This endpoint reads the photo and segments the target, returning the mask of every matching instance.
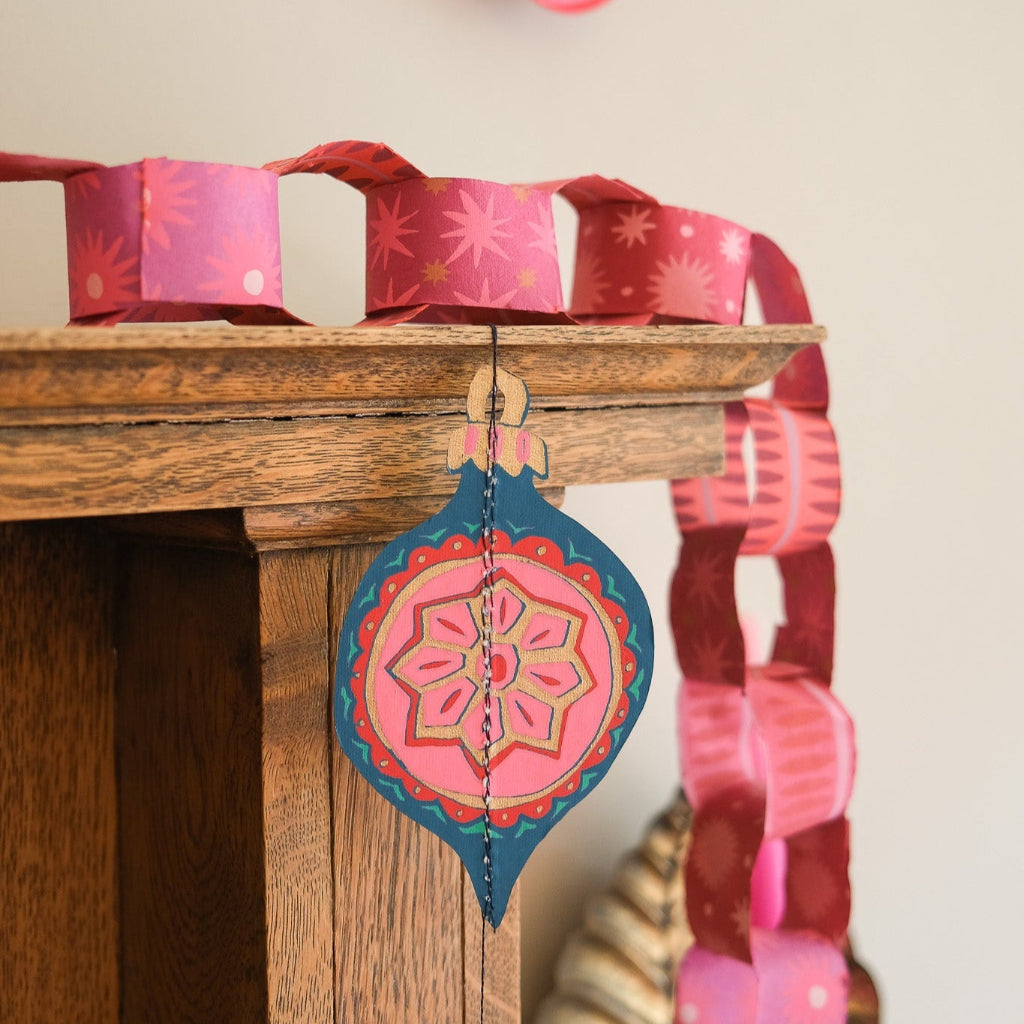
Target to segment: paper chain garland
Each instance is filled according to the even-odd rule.
[[[672,590],[673,631],[684,677],[679,703],[682,780],[696,811],[693,846],[686,870],[688,910],[697,941],[678,977],[678,1022],[842,1021],[848,977],[841,952],[849,916],[847,804],[855,766],[852,723],[831,692],[835,571],[827,538],[839,511],[839,476],[824,364],[817,346],[795,356],[775,381],[773,400],[732,404],[726,415],[726,472],[722,478],[673,482],[673,497],[684,542]],[[521,428],[529,402],[523,382],[497,372],[507,405],[499,423],[485,417],[486,372],[473,383],[466,426],[453,438],[448,467],[462,479],[447,509],[386,547],[363,580],[342,629],[336,684],[336,723],[341,745],[378,791],[459,851],[490,923],[500,923],[514,881],[537,841],[602,778],[642,707],[651,672],[652,640],[646,602],[632,578],[601,542],[538,498],[532,480],[547,474],[544,443]],[[236,323],[303,323],[283,307],[277,187],[280,175],[326,173],[366,195],[366,322],[742,323],[747,276],[755,282],[767,322],[810,322],[809,309],[795,268],[771,241],[727,220],[663,204],[623,181],[592,175],[528,186],[427,176],[384,144],[347,140],[259,169],[153,158],[119,167],[0,153],[0,181],[55,180],[65,184],[71,320],[75,324],[224,318]],[[733,570],[739,556],[775,556],[785,588],[786,618],[768,666],[749,666],[733,592]],[[563,305],[551,201],[561,194],[580,214],[573,295],[568,312]],[[757,489],[751,504],[740,451],[748,429],[757,452]],[[480,516],[483,493],[491,494],[491,519]]]
[[[293,173],[326,173],[365,194],[367,206],[365,311],[372,322],[531,323],[609,322],[616,323],[741,322],[751,240],[750,231],[720,218],[658,203],[653,197],[623,182],[594,175],[535,185],[508,185],[474,179],[429,177],[384,144],[354,140],[324,144],[297,158],[269,163],[263,169],[159,158],[113,167],[87,162],[0,153],[0,182],[50,180],[64,183],[71,324],[222,319],[248,324],[300,324],[283,305],[278,178]],[[551,198],[559,192],[580,212],[573,299],[568,312],[563,303]]]
[[[776,384],[773,400],[736,403],[727,408],[725,474],[719,478],[673,481],[672,492],[683,544],[672,588],[672,623],[683,677],[679,713],[682,781],[695,810],[692,846],[686,868],[687,911],[696,942],[682,963],[677,988],[677,1022],[838,1024],[846,1019],[849,976],[843,953],[850,908],[848,827],[844,815],[852,785],[855,756],[852,722],[830,691],[833,653],[835,574],[828,536],[839,512],[840,484],[836,440],[826,417],[828,391],[821,350],[814,346],[792,361]],[[762,667],[749,664],[732,586],[736,560],[750,555],[771,555],[777,560],[785,591],[786,623],[778,629],[771,661]],[[796,270],[771,242],[754,236],[751,271],[768,321],[810,322],[810,314]],[[752,431],[757,483],[752,502],[748,497],[741,443],[746,429]]]
[[[447,842],[463,859],[488,922],[497,927],[525,860],[545,834],[601,780],[633,726],[646,698],[653,665],[653,631],[646,600],[629,571],[596,537],[541,499],[533,484],[548,474],[545,442],[521,428],[528,412],[528,393],[522,381],[498,368],[493,375],[506,403],[493,425],[485,415],[493,368],[483,366],[469,390],[467,424],[452,435],[447,468],[461,477],[455,496],[441,512],[386,546],[360,583],[341,630],[335,689],[335,723],[342,747],[361,773],[385,798]]]

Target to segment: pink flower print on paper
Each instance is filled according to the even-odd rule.
[[[86,231],[85,235],[76,238],[70,250],[69,271],[72,317],[80,317],[114,311],[138,301],[137,257],[129,256],[119,259],[125,240],[120,236],[114,238],[109,247],[105,246],[102,231]]]
[[[165,250],[170,248],[171,241],[167,231],[167,225],[187,226],[194,223],[182,210],[196,206],[197,200],[187,194],[196,184],[195,179],[181,180],[176,177],[183,167],[183,163],[159,159],[143,161],[139,176],[142,183],[142,248],[144,253],[149,251],[151,240]]]
[[[716,300],[712,273],[708,265],[684,252],[680,257],[668,256],[666,260],[656,260],[657,273],[650,275],[648,289],[653,295],[651,306],[655,312],[703,320],[713,319]]]
[[[486,277],[482,283],[480,295],[475,297],[456,291],[454,293],[458,300],[465,305],[489,308],[508,308],[516,294],[517,289],[492,297],[490,291],[489,281]]]
[[[720,253],[728,263],[737,264],[745,260],[749,251],[749,236],[736,229],[732,228],[723,230],[719,248]]]
[[[389,209],[381,198],[377,197],[377,218],[368,218],[368,227],[376,233],[369,243],[374,248],[374,252],[371,269],[376,267],[379,260],[383,256],[382,268],[386,269],[390,252],[397,252],[411,258],[414,254],[399,240],[404,236],[418,233],[417,229],[402,226],[418,214],[416,210],[403,216],[398,215],[402,192],[396,192],[393,209]]]
[[[368,305],[369,309],[376,310],[405,306],[410,304],[414,295],[419,289],[419,283],[414,285],[396,297],[394,293],[394,278],[389,278],[385,296],[373,298]]]
[[[221,256],[207,255],[207,261],[220,275],[198,285],[201,290],[213,292],[216,301],[224,303],[279,305],[281,297],[281,269],[278,245],[258,229],[249,234],[237,228],[235,235],[223,237],[221,241]]]
[[[205,164],[208,176],[219,178],[224,188],[229,189],[239,196],[252,196],[255,189],[269,196],[277,189],[278,176],[272,172],[239,165],[225,164]]]
[[[88,195],[90,191],[98,191],[101,187],[100,176],[95,172],[85,172],[74,175],[65,182],[65,187],[80,198],[84,198]]]
[[[596,254],[586,248],[580,252],[577,258],[575,278],[573,288],[573,307],[583,312],[589,312],[605,304],[604,294],[609,287],[607,276]]]
[[[649,207],[637,205],[630,205],[626,211],[618,213],[619,223],[612,227],[612,233],[616,242],[626,244],[627,249],[631,249],[635,241],[642,246],[647,242],[646,233],[655,229],[656,225],[650,218],[652,214]]]
[[[722,604],[725,596],[730,593],[734,575],[733,566],[723,552],[707,549],[698,552],[688,563],[687,603],[699,606],[700,610],[705,614]]]
[[[531,248],[535,248],[552,259],[557,260],[557,252],[555,230],[552,211],[547,204],[542,204],[538,210],[538,217],[536,221],[526,221],[527,225],[535,236],[527,245]]]
[[[579,649],[583,622],[578,615],[527,594],[513,580],[504,580],[496,587],[492,617],[490,763],[495,767],[514,746],[558,756],[569,707],[593,688],[593,676]],[[408,741],[426,744],[458,744],[470,763],[482,768],[484,761],[484,651],[482,634],[472,607],[464,596],[431,602],[419,607],[417,633],[394,658],[388,669],[414,700]]]
[[[511,233],[499,229],[512,218],[497,218],[494,214],[494,192],[488,195],[486,209],[482,208],[467,191],[459,189],[463,211],[442,211],[446,216],[461,226],[442,234],[440,238],[458,238],[460,242],[445,263],[450,264],[469,249],[473,251],[474,267],[479,267],[482,251],[487,250],[506,260],[511,257],[502,249],[498,239],[511,237]]]
[[[755,929],[752,935],[754,966],[760,978],[760,1000],[759,1019],[785,1022],[789,1024],[841,1024],[845,1023],[848,988],[848,973],[842,956],[837,949],[825,940],[806,934]]]

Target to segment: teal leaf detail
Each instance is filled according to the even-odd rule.
[[[508,528],[513,534],[518,535],[528,532],[531,528],[530,526],[524,527],[519,527],[507,520],[506,524]]]
[[[344,707],[344,713],[347,717],[350,711],[354,700],[345,687],[339,687],[338,691],[338,695],[342,702]]]
[[[385,568],[396,568],[400,567],[404,564],[406,553],[405,549],[403,547],[393,560],[385,565]]]
[[[636,637],[637,631],[637,626],[635,622],[631,626],[630,631],[625,643],[629,645],[635,650],[638,650]]]
[[[444,536],[447,531],[446,527],[442,527],[432,534],[427,534],[426,536],[431,542],[436,543],[437,540],[443,536]]]
[[[521,823],[515,834],[516,839],[520,838],[528,831],[535,830],[537,826],[533,823],[524,819]]]
[[[642,667],[638,672],[633,681],[626,689],[626,691],[635,697],[639,697],[639,688],[643,683],[645,676],[645,671]]]
[[[372,603],[376,599],[377,595],[373,589],[369,589],[361,599],[358,606],[361,608],[368,604]]]
[[[569,545],[569,552],[570,560],[575,561],[584,561],[592,564],[594,560],[577,551],[574,546],[570,538]]]
[[[482,834],[484,829],[483,820],[481,818],[478,822],[460,827],[460,831],[464,834],[469,835]]]
[[[553,811],[553,816],[557,818],[564,814],[572,805],[571,801],[563,800],[559,800],[554,804]]]
[[[607,586],[609,595],[621,601],[624,601],[624,596],[615,589],[614,578],[610,575],[607,576]]]
[[[395,781],[382,781],[382,785],[393,791],[395,794],[395,800],[396,804],[401,804],[404,800],[406,795],[401,785]]]
[[[358,646],[355,640],[355,633],[349,633],[349,650],[348,657],[350,664],[353,662],[357,655],[359,650]]]
[[[599,776],[598,772],[590,771],[592,772],[584,772],[581,777],[580,791],[588,789],[590,785],[592,785]]]

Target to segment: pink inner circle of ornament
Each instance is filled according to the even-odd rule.
[[[549,793],[577,770],[608,727],[623,690],[619,641],[600,603],[582,587],[548,567],[517,556],[499,555],[492,616],[491,686],[491,792],[496,806],[508,806]],[[484,738],[483,668],[479,557],[438,564],[412,578],[395,597],[370,652],[365,693],[367,710],[377,735],[414,780],[454,800],[476,805],[480,801]]]

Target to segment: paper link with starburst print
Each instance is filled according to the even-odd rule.
[[[284,324],[304,323],[283,308],[277,179],[273,173],[256,168],[155,158],[118,166],[14,154],[0,154],[0,181],[60,181],[64,184],[71,324],[83,324],[224,319],[237,323]]]
[[[752,268],[752,248],[761,237],[729,220],[686,208],[661,204],[652,196],[620,180],[591,176],[541,183],[536,187],[562,194],[579,212],[573,292],[569,312],[580,323],[644,324],[706,322],[736,325],[742,323],[746,284]]]
[[[469,393],[467,423],[452,434],[447,469],[461,478],[454,498],[439,514],[385,546],[358,586],[341,630],[335,684],[335,723],[341,745],[357,768],[386,800],[445,840],[462,858],[490,924],[499,924],[512,889],[528,856],[547,831],[600,782],[630,732],[645,701],[653,664],[653,633],[647,602],[632,576],[605,544],[540,498],[533,481],[548,474],[545,442],[523,428],[529,398],[521,380],[498,369],[497,380],[506,404],[492,434],[485,409],[493,369],[488,365],[477,374]],[[494,571],[485,575],[481,508],[489,466],[494,474],[493,530],[487,543]],[[485,869],[485,776],[489,781],[487,828],[492,878]],[[484,614],[485,580],[490,587],[488,616]],[[489,699],[484,679],[489,665]],[[490,706],[489,731],[483,727]]]
[[[720,1013],[739,1024],[784,1020],[811,1020],[836,1024],[845,1019],[847,971],[842,955],[850,909],[848,874],[849,840],[845,813],[854,777],[855,749],[852,721],[830,689],[833,669],[835,574],[828,538],[840,510],[840,474],[835,437],[827,419],[828,386],[819,347],[803,351],[776,380],[772,399],[732,403],[726,410],[726,463],[723,477],[673,481],[672,494],[683,543],[671,590],[671,618],[683,679],[679,702],[681,778],[695,809],[693,841],[686,869],[687,911],[697,944],[682,963],[677,990],[677,1019]],[[754,554],[775,557],[783,584],[786,620],[778,629],[768,665],[750,664],[733,589],[737,559]],[[751,237],[751,274],[767,321],[810,322],[810,312],[796,269],[776,246],[761,236]],[[750,431],[755,492],[749,496],[743,441]]]
[[[462,177],[429,177],[381,143],[348,140],[321,145],[298,158],[265,165],[279,174],[323,173],[349,184],[365,195],[367,207],[366,252],[366,314],[376,323],[423,322],[476,323],[571,322],[564,309],[550,194],[543,190]]]

